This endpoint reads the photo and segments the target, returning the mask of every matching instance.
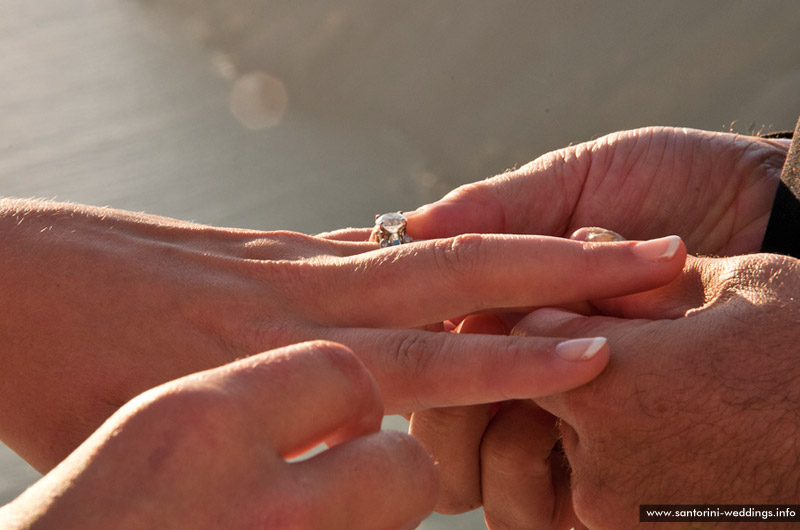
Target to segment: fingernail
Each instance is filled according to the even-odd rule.
[[[531,313],[528,318],[533,319],[539,324],[555,325],[583,316],[574,312],[558,308],[551,308],[540,308]]]
[[[576,230],[570,237],[571,239],[589,242],[610,242],[623,241],[626,239],[619,234],[613,231],[598,227],[587,227]]]
[[[596,355],[603,346],[607,344],[607,339],[604,337],[596,337],[594,338],[588,338],[568,340],[557,345],[555,351],[558,356],[564,360],[569,361],[582,361],[590,359]]]
[[[665,237],[636,243],[633,247],[633,252],[638,256],[645,259],[654,261],[666,259],[673,257],[679,248],[681,240],[679,236],[672,235]]]

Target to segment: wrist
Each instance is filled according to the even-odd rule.
[[[797,257],[800,257],[800,119],[781,169],[779,180],[761,246],[761,251]]]

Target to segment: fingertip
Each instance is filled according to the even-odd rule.
[[[577,230],[571,234],[570,239],[578,241],[593,242],[607,242],[624,241],[626,238],[615,232],[604,228],[596,227],[584,227]]]
[[[407,232],[414,240],[436,239],[455,235],[460,232],[454,230],[452,224],[453,215],[459,215],[459,208],[455,205],[445,198],[437,202],[422,206],[413,211],[403,213],[407,220]]]
[[[313,498],[326,500],[322,503],[315,503],[309,515],[311,523],[308,528],[412,528],[432,513],[438,497],[439,476],[431,457],[415,438],[397,431],[386,430],[358,438],[299,462],[292,463],[294,473],[298,476],[302,475],[306,490]]]
[[[685,256],[685,246],[679,236],[675,235],[674,235],[638,242],[633,245],[632,251],[636,256],[649,261],[668,261],[675,257],[681,249]]]
[[[410,435],[403,433],[397,433],[410,445],[409,450],[413,457],[413,461],[417,463],[414,467],[418,470],[417,474],[426,492],[425,496],[431,500],[428,513],[432,512],[438,501],[441,482],[441,475],[434,459],[424,446],[421,441]]]
[[[505,232],[503,209],[501,205],[473,187],[472,191],[456,190],[439,201],[425,205],[413,211],[402,213],[408,220],[407,231],[413,239],[434,239],[448,237],[466,233],[501,233]]]
[[[518,323],[524,327],[532,325],[546,327],[551,327],[563,324],[579,318],[586,318],[578,313],[567,311],[560,308],[548,307],[535,310],[529,314]]]
[[[343,384],[349,388],[354,403],[351,420],[341,425],[324,438],[325,445],[332,447],[361,436],[380,431],[384,408],[379,388],[372,375],[363,363],[347,345],[327,340],[314,340],[291,346],[287,349],[296,349],[296,353],[302,353],[327,364],[330,368],[322,368],[323,371],[328,370],[331,379],[336,374],[344,377]]]
[[[425,517],[434,511],[439,495],[441,477],[433,458],[419,440],[413,436],[399,431],[385,430],[376,435],[381,441],[381,446],[386,455],[391,455],[392,460],[398,463],[398,468],[405,470],[404,477],[408,481],[407,488],[416,492],[417,499],[422,503],[418,507],[419,513]]]
[[[608,352],[608,340],[604,337],[594,337],[592,338],[584,338],[567,340],[558,344],[555,349],[556,355],[563,360],[571,362],[582,361],[587,361],[597,356],[603,351]]]

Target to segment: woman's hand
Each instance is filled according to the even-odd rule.
[[[607,359],[607,347],[586,362],[566,362],[556,354],[560,340],[437,333],[416,328],[474,312],[500,308],[551,305],[636,292],[667,283],[680,271],[686,254],[676,239],[599,245],[538,236],[463,236],[380,249],[374,243],[288,233],[221,229],[128,212],[61,204],[8,200],[0,203],[0,254],[3,258],[0,367],[0,437],[39,470],[47,470],[65,457],[121,405],[143,391],[173,379],[272,348],[313,339],[329,339],[349,346],[377,379],[389,413],[402,413],[437,406],[459,405],[560,392],[587,382],[601,371]],[[580,342],[559,351],[582,347]]]
[[[691,254],[733,255],[758,251],[765,231],[781,170],[789,145],[789,140],[775,140],[686,129],[652,127],[622,132],[546,154],[521,168],[490,179],[458,188],[439,201],[408,215],[411,235],[418,238],[441,238],[463,233],[511,233],[568,236],[579,227],[599,226],[619,232],[631,239],[647,239],[675,233],[683,238]]]
[[[121,408],[64,461],[12,503],[0,509],[0,527],[6,529],[51,530],[116,530],[184,529],[203,530],[302,529],[361,530],[410,528],[431,512],[437,495],[437,474],[429,456],[413,438],[396,432],[379,432],[383,410],[377,387],[364,366],[344,346],[316,341],[272,351],[168,383],[144,393]],[[285,461],[326,440],[337,446],[303,461]]]

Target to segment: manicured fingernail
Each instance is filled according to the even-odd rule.
[[[597,337],[593,338],[588,338],[568,340],[557,345],[554,352],[561,358],[567,361],[581,361],[590,359],[596,355],[603,346],[607,344],[607,339],[604,337]]]
[[[645,259],[657,261],[673,257],[679,248],[681,240],[679,236],[672,235],[662,238],[639,242],[633,246],[633,252],[638,256]]]

